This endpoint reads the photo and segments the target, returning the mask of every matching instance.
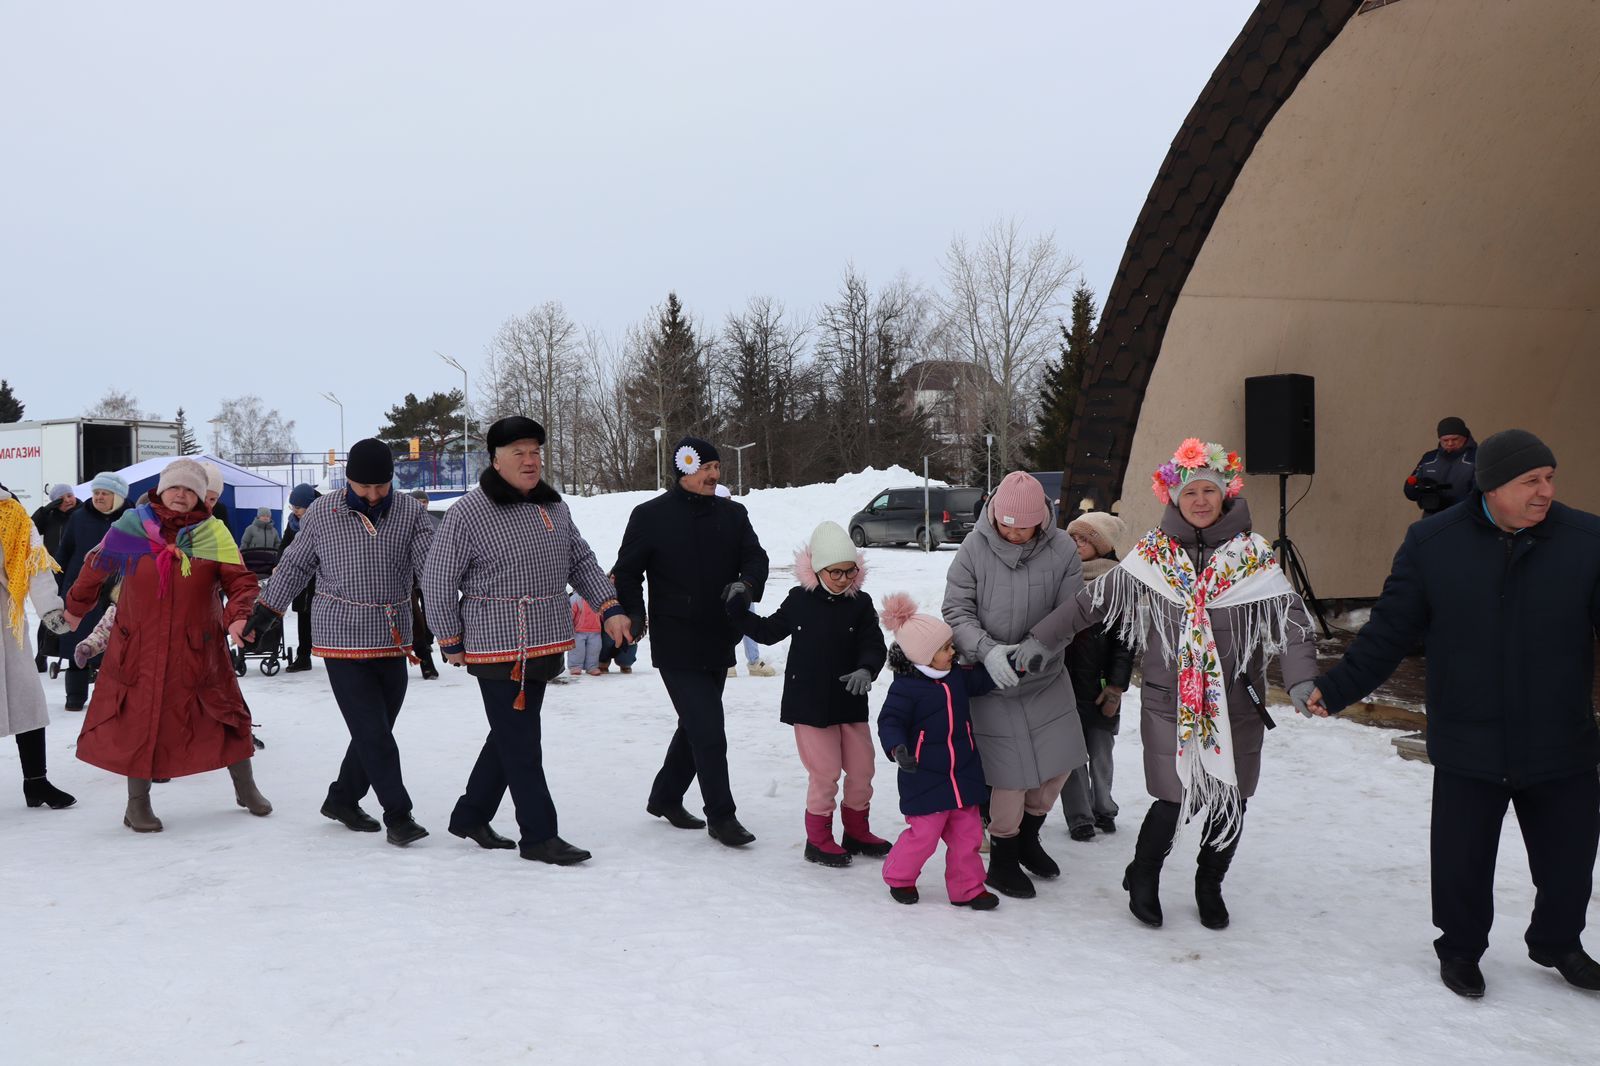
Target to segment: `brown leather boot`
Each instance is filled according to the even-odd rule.
[[[150,801],[151,779],[129,777],[127,781],[128,785],[128,802],[123,824],[137,833],[162,832],[163,823],[154,815]]]
[[[260,817],[268,816],[273,810],[272,806],[255,785],[253,778],[252,760],[247,758],[227,767],[234,785],[237,805],[245,808],[253,815]]]

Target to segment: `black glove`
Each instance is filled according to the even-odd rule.
[[[900,744],[893,750],[893,757],[900,769],[909,772],[915,772],[918,768],[915,756],[905,744]]]
[[[247,621],[244,632],[244,649],[249,650],[254,650],[263,634],[273,625],[277,622],[279,616],[264,605],[257,602],[253,608],[252,612]]]
[[[726,611],[730,619],[737,621],[748,612],[752,600],[750,587],[742,581],[730,582],[722,591],[721,596]]]

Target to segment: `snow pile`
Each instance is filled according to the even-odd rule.
[[[167,831],[138,837],[121,826],[124,782],[75,761],[71,748],[81,717],[62,713],[61,681],[45,681],[56,721],[48,734],[52,780],[80,797],[68,812],[25,809],[14,745],[0,742],[0,936],[9,966],[0,1063],[330,1063],[812,1063],[1075,1062],[1117,1063],[1586,1062],[1600,1041],[1596,1003],[1526,960],[1520,938],[1534,895],[1514,818],[1505,823],[1486,1001],[1463,1002],[1438,983],[1428,906],[1428,768],[1396,759],[1386,732],[1342,722],[1308,722],[1281,708],[1226,892],[1234,923],[1222,933],[1200,927],[1192,897],[1193,833],[1169,858],[1162,891],[1167,927],[1150,931],[1132,920],[1119,884],[1144,810],[1136,692],[1130,693],[1117,752],[1121,832],[1074,844],[1055,815],[1043,834],[1065,875],[984,915],[945,904],[940,855],[925,868],[919,906],[892,903],[873,859],[832,871],[802,861],[805,776],[778,712],[782,678],[728,680],[726,698],[732,786],[756,843],[738,852],[645,815],[644,803],[674,722],[646,646],[638,670],[550,687],[543,712],[543,751],[565,838],[596,853],[588,864],[561,870],[478,849],[445,833],[449,814],[486,731],[475,683],[459,669],[426,684],[414,674],[397,733],[417,817],[434,835],[403,851],[317,814],[348,738],[322,671],[265,678],[254,669],[242,683],[267,743],[255,772],[276,813],[260,820],[235,807],[226,773],[157,784],[152,801]],[[746,502],[776,563],[823,518],[843,519],[905,471],[855,474],[835,484],[753,493]],[[873,548],[867,590],[878,600],[900,588],[927,606],[940,603],[950,554]],[[573,501],[580,525],[609,563],[631,503],[614,497]],[[872,822],[887,837],[901,828],[891,763],[879,760]],[[776,605],[787,583],[777,576],[762,610]],[[517,835],[509,801],[495,826]],[[879,678],[870,701],[880,707],[889,679]]]

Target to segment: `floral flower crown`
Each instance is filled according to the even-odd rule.
[[[1224,489],[1225,498],[1234,498],[1243,490],[1242,459],[1237,452],[1228,452],[1221,445],[1188,438],[1181,443],[1170,460],[1156,469],[1152,476],[1152,490],[1157,499],[1164,504],[1170,504],[1185,484],[1199,476],[1215,482]]]

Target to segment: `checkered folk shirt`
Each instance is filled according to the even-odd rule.
[[[314,576],[317,583],[311,609],[313,655],[326,658],[365,659],[408,655],[412,640],[411,595],[414,581],[422,576],[433,533],[424,504],[408,495],[391,492],[389,510],[375,523],[348,507],[343,491],[320,497],[304,512],[299,533],[284,553],[259,601],[281,616]]]
[[[479,487],[470,491],[450,507],[435,534],[422,584],[428,622],[442,648],[463,643],[467,664],[502,663],[563,652],[573,647],[572,609],[566,591],[569,584],[603,616],[617,605],[613,586],[574,524],[565,501],[496,503]]]

